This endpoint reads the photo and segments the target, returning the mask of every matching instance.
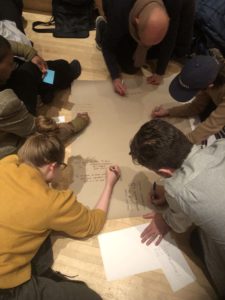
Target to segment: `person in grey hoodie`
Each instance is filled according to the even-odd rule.
[[[185,232],[190,226],[195,225],[196,227],[191,236],[191,244],[195,253],[199,255],[206,268],[209,280],[210,280],[218,293],[220,299],[225,299],[225,287],[224,283],[225,275],[225,203],[224,199],[225,191],[225,140],[221,139],[210,146],[205,148],[191,143],[183,133],[172,125],[160,119],[154,119],[144,124],[135,135],[130,146],[130,153],[133,160],[165,178],[164,187],[158,185],[151,194],[151,203],[157,207],[161,206],[161,212],[146,215],[145,217],[151,219],[151,223],[146,228],[141,235],[142,242],[150,245],[155,239],[157,245],[170,230],[180,233]]]

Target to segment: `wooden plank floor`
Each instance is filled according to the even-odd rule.
[[[168,299],[197,300],[216,299],[214,292],[204,276],[196,261],[192,256],[191,252],[188,246],[187,235],[178,235],[177,241],[181,249],[186,253],[185,256],[197,278],[196,282],[176,293],[172,292],[167,281],[161,271],[149,272],[130,277],[126,279],[113,282],[106,282],[96,236],[85,241],[77,241],[76,247],[77,255],[76,263],[74,267],[79,271],[80,279],[85,281],[94,289],[101,294],[104,300],[153,300],[157,299],[161,300]],[[39,34],[32,31],[31,26],[32,21],[41,20],[46,21],[51,16],[34,13],[25,12],[24,16],[27,21],[26,32],[30,39],[34,42],[34,46],[42,57],[47,60],[62,58],[66,59],[70,61],[75,58],[81,62],[82,68],[82,73],[79,80],[105,80],[109,78],[101,53],[96,49],[94,40],[95,32],[91,32],[89,39],[59,39],[53,38],[51,34]],[[71,118],[71,114],[69,109],[66,104],[66,99],[68,98],[69,90],[58,95],[53,106],[49,109],[48,114],[50,115],[65,114],[67,119]],[[138,224],[143,223],[143,219],[139,218],[129,218],[131,219],[112,220],[108,221],[103,231],[110,231]],[[68,239],[64,239],[54,243],[55,255],[60,251],[60,247],[65,248],[69,241]],[[57,107],[57,101],[60,102],[62,98],[65,103],[61,103]]]

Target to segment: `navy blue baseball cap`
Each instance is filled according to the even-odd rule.
[[[214,82],[219,72],[221,67],[219,62],[214,57],[210,56],[201,55],[197,55],[187,61],[182,70],[172,81],[169,87],[169,91],[171,96],[176,100],[180,102],[184,102],[188,101],[194,97],[199,91],[205,89]]]

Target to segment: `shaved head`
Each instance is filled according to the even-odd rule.
[[[160,5],[156,4],[150,4],[145,7],[136,19],[138,33],[141,44],[148,47],[159,44],[164,38],[168,30],[169,24],[169,17],[165,9],[165,8]]]

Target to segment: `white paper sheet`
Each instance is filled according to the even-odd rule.
[[[107,280],[113,280],[120,279],[132,275],[157,269],[161,267],[160,263],[156,256],[154,249],[154,245],[151,247],[145,246],[147,245],[141,243],[140,236],[141,233],[148,224],[144,224],[132,227],[99,235],[99,242],[105,271]]]
[[[173,291],[175,292],[180,289],[195,281],[195,276],[191,270],[184,257],[181,251],[177,247],[176,243],[173,238],[168,234],[165,239],[163,239],[159,246],[155,248],[155,253],[161,265],[161,267],[166,277],[170,284]]]
[[[56,116],[58,117],[53,117],[53,118],[56,122],[57,124],[62,123],[66,122],[65,121],[65,116]]]
[[[176,244],[169,234],[162,241],[158,247],[153,242],[149,247],[141,243],[140,234],[148,224],[140,225],[121,230],[116,231],[99,235],[99,242],[105,271],[107,280],[112,280],[121,279],[128,276],[161,268],[170,284],[173,291],[176,291],[184,287],[194,281],[195,277],[179,249],[178,249]]]

